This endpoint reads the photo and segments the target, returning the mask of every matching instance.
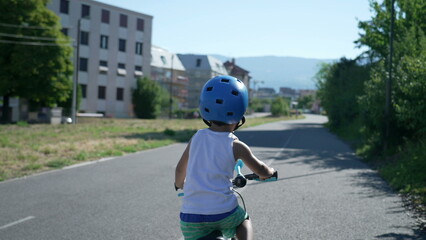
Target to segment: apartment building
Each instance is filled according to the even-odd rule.
[[[179,58],[186,70],[189,79],[188,90],[188,108],[198,108],[199,102],[200,92],[205,83],[210,79],[216,76],[221,75],[227,75],[228,73],[222,62],[216,58],[208,55],[186,54],[178,54]]]
[[[133,117],[132,96],[132,90],[136,85],[136,79],[145,75],[150,77],[150,57],[152,33],[152,16],[91,0],[52,0],[48,6],[53,11],[61,18],[62,32],[75,40],[76,50],[78,41],[78,66],[78,82],[82,91],[82,100],[79,107],[79,112],[94,113],[102,113],[110,117]]]
[[[163,48],[156,46],[152,45],[151,52],[151,79],[158,82],[161,86],[169,92],[177,102],[178,109],[184,109],[188,108],[188,86],[189,80],[186,74],[186,70],[182,63],[176,54],[169,51]]]

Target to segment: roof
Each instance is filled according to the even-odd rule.
[[[230,72],[231,75],[248,75],[249,73],[250,72],[242,68],[235,64],[234,59],[232,62],[228,61],[225,62],[224,65]]]
[[[165,49],[157,46],[152,45],[151,50],[151,66],[161,68],[165,68],[170,69],[173,67],[174,70],[178,70],[185,71],[185,68],[179,58],[176,54],[172,53]]]
[[[186,54],[177,54],[180,59],[182,63],[187,70],[205,70],[212,71],[216,72],[220,74],[226,75],[228,74],[226,69],[221,61],[216,58],[213,57],[208,55]]]

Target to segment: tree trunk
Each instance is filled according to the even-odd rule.
[[[11,118],[10,120],[9,110],[10,100],[10,96],[11,95],[7,94],[3,96],[3,97],[2,116],[0,120],[0,123],[10,123]]]

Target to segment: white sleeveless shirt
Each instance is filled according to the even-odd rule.
[[[184,197],[181,212],[184,213],[210,215],[228,212],[234,209],[238,204],[237,198],[231,190],[234,167],[236,163],[233,151],[233,142],[236,138],[235,134],[228,132],[216,132],[209,129],[203,129],[198,131],[192,138],[190,146],[188,162],[184,187]]]

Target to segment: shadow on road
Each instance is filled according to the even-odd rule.
[[[354,170],[351,176],[352,184],[366,189],[365,194],[366,197],[380,197],[385,195],[394,194],[390,187],[367,165],[356,156],[351,148],[322,126],[322,124],[294,124],[291,129],[278,131],[250,130],[235,133],[241,140],[251,147],[259,148],[255,155],[262,159],[268,158],[274,160],[274,165],[290,164],[301,165],[307,165],[313,173],[299,176],[294,176],[283,180],[288,180],[294,178],[306,177],[321,174],[329,174],[334,172]]]
[[[375,238],[379,239],[390,240],[421,240],[425,239],[425,235],[421,231],[415,230],[414,229],[415,234],[413,235],[406,234],[400,233],[390,233],[377,236]]]
[[[236,132],[238,138],[255,150],[255,154],[261,159],[267,159],[274,160],[273,166],[293,164],[302,166],[308,169],[308,173],[288,177],[284,176],[280,176],[279,181],[313,177],[321,175],[334,174],[339,174],[344,172],[349,184],[357,187],[355,191],[351,194],[366,198],[373,198],[396,197],[395,193],[385,181],[373,170],[356,156],[351,148],[336,136],[330,132],[320,124],[293,124],[290,129],[276,131],[260,130],[247,130]],[[413,231],[412,234],[392,232],[378,236],[374,239],[408,239],[412,240],[425,239],[425,233],[421,231],[413,229],[408,229]],[[407,211],[397,202],[394,208],[386,209],[389,217],[400,214]]]

